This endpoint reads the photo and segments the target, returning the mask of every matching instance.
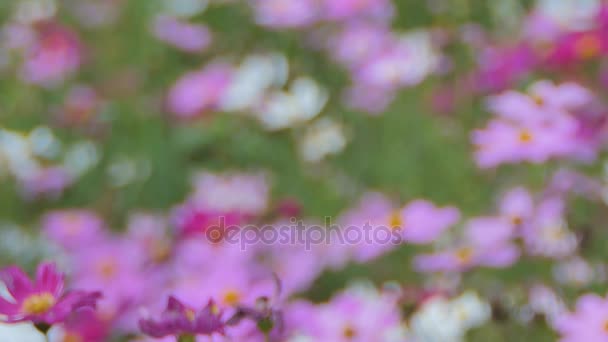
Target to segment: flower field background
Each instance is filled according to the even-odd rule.
[[[598,0],[479,1],[471,0],[24,0],[0,2],[0,266],[0,284],[0,341],[106,341],[604,341],[608,340],[608,302],[606,288],[608,169],[604,150],[608,135],[608,4]],[[384,227],[400,238],[398,245],[378,242],[320,243],[305,249],[302,243],[232,244],[226,239],[227,227],[277,227],[287,224],[322,225],[329,217],[344,233],[347,227]],[[43,275],[31,284],[20,280],[37,272]]]

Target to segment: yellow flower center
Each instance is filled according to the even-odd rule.
[[[398,211],[396,211],[392,213],[389,218],[389,224],[390,228],[394,229],[398,229],[403,227],[403,221],[401,213]]]
[[[66,233],[70,236],[75,236],[80,233],[82,225],[81,221],[79,216],[75,214],[69,214],[66,218]]]
[[[62,342],[84,342],[82,338],[78,334],[72,333],[65,333],[67,334],[63,336]]]
[[[38,315],[43,314],[50,310],[54,305],[56,301],[54,296],[51,293],[45,292],[43,293],[35,294],[25,299],[22,305],[22,311],[29,315]]]
[[[597,35],[589,34],[582,37],[576,41],[574,48],[576,53],[580,58],[584,59],[588,59],[596,57],[599,55],[601,48],[601,42]]]
[[[603,328],[604,332],[608,333],[608,319],[604,321]]]
[[[355,329],[352,326],[348,325],[344,327],[343,334],[344,338],[348,339],[352,339],[356,337],[357,334]]]
[[[235,290],[229,290],[224,293],[223,300],[225,304],[231,305],[235,305],[239,303],[241,299],[241,296],[239,292]]]
[[[160,263],[164,262],[164,261],[168,260],[171,254],[171,248],[169,244],[170,243],[165,243],[158,241],[160,242],[155,242],[152,247],[152,258],[155,262]]]
[[[98,265],[98,271],[101,276],[106,279],[110,279],[114,277],[117,272],[117,270],[116,263],[111,259],[105,259],[107,260],[102,260]]]
[[[472,249],[468,247],[465,247],[460,249],[456,252],[456,256],[458,260],[462,263],[468,263],[471,259],[473,254],[473,250]]]
[[[524,143],[528,143],[532,141],[533,139],[533,137],[531,133],[527,130],[523,130],[521,131],[520,132],[518,138],[520,142]]]
[[[539,107],[544,105],[545,102],[543,98],[537,95],[532,95],[531,97],[532,99]]]
[[[215,315],[219,314],[220,312],[219,307],[217,305],[213,304],[211,307],[211,313]]]
[[[191,322],[193,322],[195,320],[196,314],[194,310],[190,309],[186,309],[185,316],[186,314],[187,319]]]
[[[511,221],[514,225],[518,226],[522,224],[523,222],[523,221],[522,217],[516,215],[512,217],[511,216]]]

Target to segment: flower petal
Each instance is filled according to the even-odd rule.
[[[10,266],[0,270],[0,281],[4,283],[8,291],[13,298],[18,302],[22,301],[26,297],[33,292],[33,284],[25,273],[19,268],[15,266]]]

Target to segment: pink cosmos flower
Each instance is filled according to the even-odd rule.
[[[58,340],[66,342],[75,341],[98,342],[102,342],[107,341],[109,334],[109,328],[106,322],[102,321],[96,312],[89,307],[80,309],[74,314],[69,316],[61,326],[60,331],[53,331],[49,332],[52,341]]]
[[[286,314],[286,324],[292,335],[315,341],[334,341],[338,342],[355,341],[390,341],[389,336],[399,331],[401,323],[401,316],[396,300],[392,296],[382,293],[378,293],[375,289],[362,286],[347,289],[333,298],[328,303],[313,307],[300,305],[297,316],[288,312]],[[301,315],[307,318],[295,325],[292,321]],[[396,336],[395,341],[405,341],[405,336]]]
[[[392,39],[390,32],[385,26],[374,24],[356,22],[345,25],[342,31],[329,38],[327,42],[327,48],[332,57],[338,62],[350,68],[357,67],[370,58],[375,55],[388,46]]]
[[[145,213],[132,214],[128,221],[127,234],[128,239],[133,243],[133,247],[138,249],[140,254],[144,256],[145,263],[156,265],[165,263],[171,258],[174,252],[174,240],[169,233],[167,219],[161,215]]]
[[[416,200],[409,203],[402,209],[394,214],[392,225],[400,228],[403,241],[416,244],[426,244],[431,242],[438,238],[442,233],[459,221],[460,215],[459,210],[454,207],[446,207],[442,208],[436,207],[433,203],[423,200]]]
[[[156,37],[162,41],[166,42],[186,52],[200,52],[205,50],[211,43],[211,33],[207,27],[203,25],[196,25],[180,21],[179,19],[168,16],[160,16],[154,21],[153,31]]]
[[[318,19],[319,11],[315,0],[257,0],[253,2],[256,20],[259,25],[275,28],[299,28],[308,26],[312,24]]]
[[[131,240],[114,237],[107,237],[86,248],[79,249],[70,255],[73,269],[73,282],[80,288],[88,290],[102,290],[105,296],[99,303],[99,313],[104,320],[110,322],[120,329],[130,331],[136,327],[136,308],[146,296],[149,288],[157,288],[156,280],[150,273],[144,273],[143,266],[144,256]]]
[[[338,221],[339,226],[341,226],[341,235],[346,238],[347,231],[353,227],[364,233],[364,226],[369,225],[372,230],[379,226],[389,226],[391,215],[394,210],[394,204],[382,194],[378,193],[365,193],[354,207],[342,214]],[[385,253],[399,245],[390,240],[383,243],[378,241],[362,239],[362,241],[358,241],[353,245],[347,245],[348,243],[339,240],[337,235],[335,240],[332,235],[331,244],[327,246],[328,252],[338,254],[329,259],[334,260],[342,254],[343,262],[353,257],[360,262],[367,262]],[[374,238],[375,234],[369,237]]]
[[[538,205],[533,219],[529,225],[525,226],[522,235],[527,252],[532,255],[558,259],[566,257],[574,253],[578,244],[578,239],[575,234],[568,229],[567,223],[564,217],[565,213],[565,204],[563,199],[558,197],[550,197],[545,199]]]
[[[208,230],[213,229],[215,235],[209,235],[211,242],[220,242],[223,238],[221,232],[227,228],[238,227],[246,221],[244,216],[237,212],[226,212],[208,211],[198,207],[190,202],[187,202],[175,208],[172,212],[172,220],[177,229],[178,236],[183,237],[189,237],[207,232]]]
[[[412,59],[412,50],[407,46],[402,46],[398,44],[394,44],[389,48],[384,50],[370,58],[361,66],[356,71],[354,78],[354,84],[361,83],[373,87],[377,87],[383,89],[392,89],[404,86],[407,86],[418,83],[419,79],[413,76],[411,65],[406,62]]]
[[[80,43],[74,33],[66,28],[56,23],[48,22],[40,25],[38,38],[36,42],[30,49],[27,55],[22,70],[22,76],[27,82],[40,85],[47,87],[55,85],[61,82],[68,76],[77,70],[81,63],[82,55]]]
[[[88,307],[95,308],[96,302],[101,296],[100,292],[93,292],[75,291],[65,292],[64,275],[58,272],[54,263],[43,263],[38,266],[35,280],[32,282],[20,268],[12,266],[0,270],[0,279],[7,288],[10,298],[0,298],[0,314],[4,316],[3,320],[10,323],[27,321],[50,325],[64,321],[69,315],[82,308]]]
[[[556,86],[545,80],[532,85],[529,95],[511,91],[493,97],[488,101],[489,109],[495,113],[498,118],[489,122],[486,128],[477,130],[472,133],[472,141],[476,148],[475,155],[478,165],[483,168],[494,167],[502,163],[511,163],[527,161],[535,163],[542,163],[554,157],[567,157],[579,159],[594,157],[594,148],[601,139],[598,133],[583,134],[586,119],[576,114],[592,102],[593,96],[587,89],[572,83],[566,83]]]
[[[361,84],[356,84],[351,87],[346,89],[343,95],[343,101],[349,108],[366,112],[372,115],[379,115],[388,107],[395,97],[395,91]]]
[[[501,216],[503,217],[517,228],[529,222],[532,217],[534,209],[534,205],[532,197],[528,190],[522,187],[517,187],[512,189],[511,189],[502,196],[499,205],[499,211]]]
[[[391,1],[383,0],[322,0],[324,8],[322,12],[328,20],[341,20],[352,19],[358,17],[363,17],[373,19],[380,21],[388,21],[394,14],[394,7]]]
[[[167,105],[170,111],[174,113],[177,117],[184,119],[191,119],[203,115],[208,111],[216,109],[218,105],[219,100],[229,85],[232,69],[229,65],[217,63],[208,66],[201,70],[188,73],[180,78],[173,86],[169,92],[167,100]]]
[[[190,303],[200,305],[209,298],[214,298],[218,306],[227,310],[241,305],[253,306],[258,298],[262,297],[273,298],[277,290],[275,280],[269,272],[265,274],[257,274],[252,271],[260,271],[245,262],[236,262],[224,259],[221,263],[222,267],[217,267],[200,276],[186,273],[185,276],[175,289],[175,295],[186,300]]]
[[[255,255],[261,260],[257,272],[260,276],[273,274],[280,280],[281,286],[281,296],[288,296],[308,289],[325,268],[327,262],[323,254],[318,252],[319,248],[307,250],[303,243],[292,243],[278,243],[262,247]],[[277,228],[282,224],[289,225],[289,222],[279,223],[275,224]]]
[[[97,241],[104,236],[105,223],[94,213],[88,210],[70,209],[66,210],[61,210],[53,211],[45,215],[42,221],[42,228],[45,234],[52,240],[67,250],[74,250],[78,248],[86,248]]]
[[[425,254],[417,256],[414,260],[415,269],[424,272],[457,271],[464,271],[473,267],[481,266],[497,268],[509,267],[520,257],[520,251],[512,241],[515,235],[515,231],[510,223],[502,218],[488,217],[483,217],[469,220],[466,225],[464,242],[456,247],[433,254]]]
[[[243,214],[246,216],[256,216],[262,214],[268,207],[269,186],[267,178],[262,174],[258,174],[236,173],[216,174],[208,172],[201,172],[195,176],[193,183],[194,185],[194,191],[191,196],[191,200],[198,208],[202,208],[208,211],[223,212],[235,212]]]
[[[587,61],[591,59],[595,59],[608,54],[608,34],[603,30],[593,30],[595,31],[577,32],[569,33],[562,36],[555,42],[555,47],[551,52],[547,58],[547,62],[551,67],[560,68],[573,65],[573,64]]]
[[[223,334],[225,325],[221,319],[222,313],[211,299],[203,309],[197,311],[188,307],[174,297],[169,297],[166,309],[162,314],[158,320],[143,318],[139,321],[139,325],[142,332],[152,337],[159,338],[170,336],[178,337],[182,336],[211,335],[215,333]]]
[[[512,47],[488,47],[479,54],[478,68],[472,76],[473,86],[479,92],[487,92],[503,90],[522,78],[535,68],[538,62],[538,59],[532,47],[527,44],[522,44]]]
[[[64,102],[61,107],[54,110],[57,122],[62,126],[75,127],[89,127],[93,128],[101,123],[97,115],[102,107],[103,102],[98,93],[91,87],[84,85],[78,85],[71,88],[67,94]]]
[[[66,188],[73,184],[74,178],[66,169],[60,166],[52,166],[48,167],[42,168],[33,171],[23,177],[20,181],[24,198],[29,200],[34,198],[47,196],[53,198],[60,196]]]
[[[553,324],[554,328],[560,335],[560,341],[565,342],[576,342],[580,341],[597,342],[602,342],[608,340],[608,300],[593,294],[586,294],[579,298],[577,302],[575,311],[558,316]]]

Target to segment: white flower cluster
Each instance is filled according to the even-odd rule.
[[[308,162],[317,162],[332,154],[336,154],[343,150],[346,144],[346,139],[342,125],[331,119],[326,117],[313,121],[323,110],[328,100],[328,93],[314,80],[306,76],[301,76],[289,82],[289,67],[286,57],[280,54],[270,54],[268,55],[253,55],[245,59],[237,70],[226,92],[221,99],[220,109],[227,112],[245,113],[252,116],[268,131],[276,131],[304,127],[304,133],[298,141],[302,158]]]
[[[48,127],[40,126],[25,134],[18,132],[0,128],[0,177],[10,176],[17,180],[21,190],[26,197],[44,194],[55,196],[60,194],[63,189],[98,163],[99,159],[99,153],[97,148],[92,142],[86,141],[78,142],[68,146],[64,146]]]
[[[435,297],[425,302],[422,306],[413,316],[410,323],[411,333],[414,341],[419,342],[455,342],[462,341],[467,331],[472,328],[480,326],[490,319],[491,313],[491,308],[489,304],[481,299],[475,292],[466,292],[452,300],[441,297]]]

